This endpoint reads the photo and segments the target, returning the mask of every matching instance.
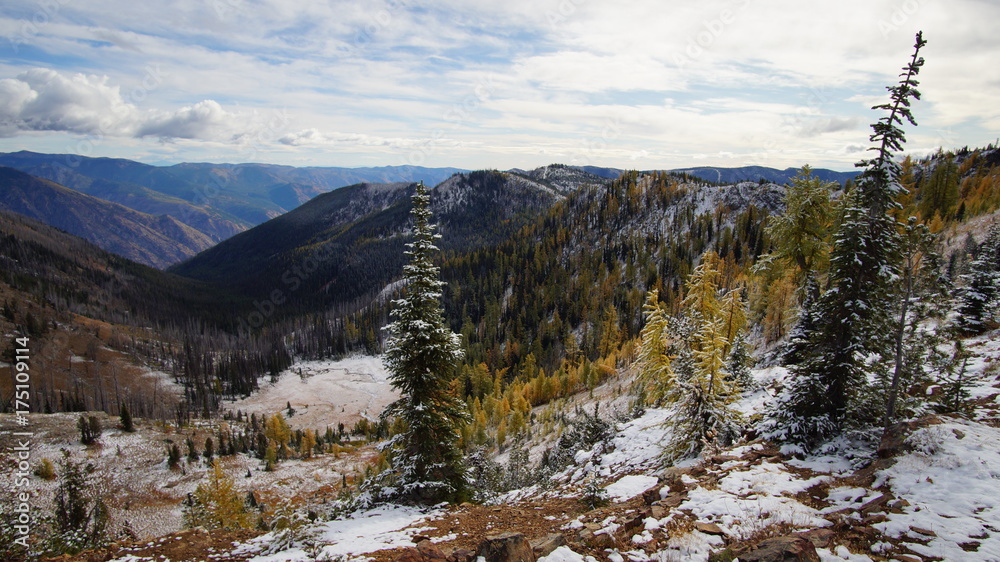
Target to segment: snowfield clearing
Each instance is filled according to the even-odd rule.
[[[387,378],[388,374],[380,357],[366,356],[354,356],[338,360],[311,361],[299,362],[281,373],[279,379],[274,384],[262,381],[260,390],[250,397],[227,403],[225,408],[234,413],[239,409],[245,414],[254,413],[268,415],[285,411],[289,402],[296,413],[286,421],[294,429],[310,429],[322,430],[329,426],[336,428],[338,423],[344,423],[349,430],[361,417],[374,421],[386,406],[398,397],[398,393],[389,385]]]

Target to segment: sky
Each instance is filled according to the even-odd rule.
[[[154,164],[186,162],[261,162],[302,166],[451,166],[470,169],[530,168],[555,163],[637,169],[760,165],[781,168],[809,165],[847,171],[868,155],[870,124],[883,115],[870,107],[888,101],[888,91],[911,56],[917,30],[928,40],[914,115],[919,126],[907,126],[906,152],[919,156],[943,149],[986,146],[1000,138],[1000,0],[515,0],[494,1],[427,0],[303,1],[287,0],[3,0],[0,13],[0,153],[20,150],[127,158]]]

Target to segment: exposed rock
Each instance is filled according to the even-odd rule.
[[[936,532],[923,528],[912,526],[911,525],[910,530],[914,533],[928,537],[937,537]]]
[[[650,505],[657,501],[661,499],[661,490],[663,485],[658,483],[658,484],[648,489],[641,494],[646,505]]]
[[[445,562],[448,557],[429,540],[418,542],[416,549],[424,556],[426,560]]]
[[[807,531],[796,533],[793,535],[807,539],[817,548],[828,548],[836,534],[834,530],[826,528],[818,528]]]
[[[407,548],[394,558],[394,562],[425,562],[424,556],[416,548],[411,547]]]
[[[561,534],[554,534],[546,537],[532,547],[536,557],[540,558],[549,555],[559,547],[567,544],[566,537]]]
[[[725,536],[726,534],[718,525],[714,523],[696,522],[694,528],[699,531],[707,534],[721,536]]]
[[[719,465],[728,462],[742,460],[738,457],[729,455],[712,455],[709,460],[714,464]]]
[[[609,533],[594,533],[586,544],[592,548],[601,550],[602,549],[614,548],[616,546],[614,537]]]
[[[429,540],[424,539],[420,541],[415,548],[411,547],[404,550],[393,560],[396,562],[449,562],[450,558],[448,557]]]
[[[448,562],[471,562],[475,560],[476,554],[475,552],[469,549],[464,548],[460,548],[452,552],[452,554],[448,556]]]
[[[893,496],[889,494],[882,494],[877,498],[868,502],[860,508],[859,512],[866,515],[875,512],[885,511],[885,509],[889,501],[893,499]]]
[[[889,504],[889,508],[897,512],[902,512],[903,509],[911,505],[907,500],[903,499],[899,499],[894,501]]]
[[[690,474],[690,469],[685,469],[674,467],[672,467],[665,470],[661,478],[664,484],[669,488],[669,493],[675,493],[686,492],[687,488],[681,477],[686,474]]]
[[[888,520],[888,516],[883,513],[877,513],[868,516],[863,519],[862,522],[863,525],[873,525],[884,522]]]
[[[812,541],[799,536],[785,536],[764,541],[749,553],[741,554],[738,559],[743,562],[821,562]]]
[[[636,531],[644,526],[644,521],[651,515],[651,511],[643,510],[636,516],[626,520],[621,524],[618,532],[624,535],[626,534],[630,536]]]
[[[476,557],[482,557],[487,562],[535,562],[536,558],[531,546],[522,533],[508,533],[498,536],[485,538],[479,545],[476,552]]]
[[[878,531],[874,527],[862,525],[860,526],[856,526],[851,529],[854,532],[863,536],[869,540],[873,540],[878,535]]]
[[[672,493],[667,498],[657,501],[654,505],[669,509],[675,509],[689,497],[685,491],[680,493]]]

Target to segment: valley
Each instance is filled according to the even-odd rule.
[[[413,182],[355,184],[324,193],[279,216],[227,238],[165,271],[142,265],[24,215],[1,213],[3,276],[0,288],[5,355],[0,365],[2,448],[13,451],[15,423],[31,429],[29,498],[36,529],[56,529],[68,474],[83,473],[84,533],[36,535],[32,559],[97,560],[289,560],[472,556],[487,537],[520,532],[537,554],[551,561],[711,559],[750,556],[771,540],[811,551],[821,560],[951,560],[959,553],[989,561],[996,551],[993,504],[974,499],[993,494],[989,445],[997,440],[997,320],[985,311],[983,332],[955,335],[971,273],[989,265],[997,213],[995,148],[918,161],[903,161],[904,177],[914,196],[901,202],[905,212],[929,216],[943,244],[934,267],[953,287],[938,310],[902,332],[910,339],[939,330],[943,337],[912,347],[929,367],[907,382],[893,451],[877,429],[849,432],[813,450],[766,436],[768,421],[798,375],[783,358],[801,323],[798,263],[784,260],[770,223],[793,211],[798,190],[821,187],[832,210],[851,186],[826,182],[804,171],[784,185],[757,180],[720,185],[684,174],[627,172],[611,180],[570,167],[456,173],[428,191],[428,208],[438,226],[442,316],[463,352],[447,385],[470,416],[456,434],[470,483],[468,495],[446,507],[377,500],[378,482],[393,470],[388,442],[406,429],[382,413],[401,396],[385,357],[394,312],[413,290],[404,269],[413,234]],[[741,386],[726,393],[725,407],[740,424],[732,439],[712,433],[684,440],[679,407],[650,375],[654,337],[661,337],[672,372],[696,378],[713,364],[720,381]],[[30,343],[30,414],[17,413],[14,344],[21,337]],[[953,510],[917,475],[937,473],[951,466],[950,491],[978,490]],[[0,489],[16,490],[17,458],[6,456]],[[199,509],[224,499],[233,511],[215,524]],[[808,263],[829,267],[830,231]],[[928,208],[931,192],[953,189],[955,201]],[[726,320],[735,332],[714,344],[702,334],[722,329]],[[958,173],[948,187],[938,185],[949,157]],[[679,458],[668,458],[672,441],[693,447]],[[17,548],[15,526],[6,526],[6,548]],[[959,517],[970,530],[957,534],[948,519]],[[651,333],[659,314],[670,329]],[[884,384],[874,368],[866,384]]]

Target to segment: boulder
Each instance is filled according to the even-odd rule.
[[[740,562],[821,562],[815,547],[808,539],[798,536],[785,536],[763,541],[749,552],[739,556]]]
[[[535,562],[536,558],[533,549],[522,533],[508,533],[498,536],[485,538],[479,545],[475,554],[477,558],[481,557],[487,562]]]
[[[807,531],[795,533],[793,535],[807,539],[817,548],[827,548],[831,545],[832,541],[836,534],[834,530],[827,528],[817,528]]]
[[[452,552],[452,553],[448,558],[448,562],[471,562],[475,560],[476,553],[469,549],[464,548],[460,548]]]
[[[714,523],[696,522],[694,526],[695,530],[708,534],[712,535],[723,536],[726,534],[718,525]]]
[[[425,540],[418,543],[416,549],[423,555],[426,560],[430,561],[445,562],[448,557],[429,540]]]
[[[567,543],[565,536],[561,534],[554,534],[546,537],[533,546],[533,550],[537,558],[547,556],[557,549],[558,547],[566,545]]]

